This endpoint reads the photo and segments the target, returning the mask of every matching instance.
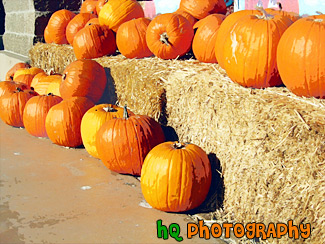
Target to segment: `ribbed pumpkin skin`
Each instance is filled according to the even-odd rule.
[[[85,26],[86,26],[90,25],[95,24],[99,25],[99,22],[98,18],[93,18],[91,19],[87,22]]]
[[[80,11],[80,13],[88,13],[97,15],[98,14],[96,9],[97,3],[97,1],[84,1],[81,6]]]
[[[73,48],[75,55],[77,59],[91,59],[113,54],[115,53],[116,49],[116,42],[114,34],[107,26],[93,25],[88,25],[82,29],[75,35],[73,43]]]
[[[19,88],[22,90],[30,89],[30,87],[29,86],[25,84],[20,82],[10,81],[3,81],[1,82],[0,83],[0,97],[7,93],[15,91]]]
[[[215,46],[217,35],[218,30],[221,24],[226,17],[225,15],[219,14],[212,14],[200,20],[194,25],[193,29],[198,28],[193,39],[192,48],[194,54],[197,59],[202,62],[211,63],[216,63],[217,61],[215,54]]]
[[[57,44],[68,44],[68,42],[66,38],[66,29],[68,24],[75,16],[75,14],[68,10],[62,9],[53,13],[50,18],[47,26],[47,30],[49,35],[45,39]]]
[[[117,32],[116,39],[117,46],[119,50],[125,57],[130,58],[139,58],[148,57],[153,55],[149,49],[146,42],[146,34],[147,28],[151,20],[144,18],[137,18],[139,19],[134,19],[126,22],[122,24],[119,28]]]
[[[48,86],[47,89],[46,94],[52,93],[54,95],[61,97],[60,90],[60,86],[62,81],[62,77],[61,75],[61,79],[56,79],[51,82]]]
[[[298,13],[293,12],[289,12],[281,10],[271,9],[273,8],[268,8],[264,10],[266,11],[266,12],[273,15],[276,14],[278,14],[289,18],[294,22],[301,18]]]
[[[197,21],[198,20],[189,13],[181,9],[177,9],[174,13],[179,14],[186,18],[190,23],[193,27],[194,25]]]
[[[256,14],[254,13],[259,14],[259,11],[255,10],[243,10],[229,14],[226,19],[222,22],[218,30],[215,47],[215,55],[218,63],[223,69],[224,67],[223,61],[224,51],[224,47],[225,39],[235,23],[242,17],[247,15]]]
[[[153,208],[168,212],[181,212],[190,210],[195,208],[202,204],[206,197],[209,191],[211,183],[211,168],[209,160],[205,152],[199,147],[193,144],[185,144],[185,147],[177,149],[174,145],[176,142],[169,141],[158,145],[151,150],[146,157],[142,168],[141,177],[141,187],[144,198]]]
[[[85,27],[86,23],[93,18],[96,18],[96,15],[89,13],[79,13],[81,14],[77,14],[68,24],[66,30],[66,37],[69,44],[72,44],[75,36],[81,29]]]
[[[36,81],[35,78],[35,77],[39,75],[36,75],[34,78],[31,84],[31,88],[32,86],[36,92],[41,95],[46,95],[50,92],[47,92],[48,88],[50,84],[56,82],[60,82],[62,79],[62,75],[58,74],[56,75],[46,75],[43,77],[42,77]]]
[[[144,13],[143,9],[139,3],[137,1],[133,0],[109,0],[102,8],[99,13],[98,17],[100,25],[105,25],[107,26],[115,32],[117,32],[117,30],[121,24],[127,21],[138,18],[144,17]]]
[[[58,145],[69,147],[76,147],[82,145],[82,140],[80,130],[80,126],[83,115],[85,114],[87,110],[94,106],[94,103],[86,97],[74,97],[65,100],[51,107],[46,117],[45,125],[46,131],[48,136],[52,142]]]
[[[194,33],[193,29],[189,21],[184,17],[178,14],[170,13],[159,15],[152,20],[149,25],[147,30],[146,37],[147,44],[152,53],[156,56],[163,59],[173,59],[177,57],[183,55],[190,49]],[[160,40],[164,35],[166,33],[168,41],[168,45]]]
[[[24,127],[23,120],[23,112],[26,104],[29,99],[36,95],[37,95],[34,91],[28,90],[23,90],[17,91],[19,90],[15,91],[9,92],[0,97],[0,118],[7,124],[16,127]]]
[[[265,19],[261,19],[255,15],[247,15],[249,16],[244,16],[237,21],[225,38],[224,47],[223,65],[230,79],[239,84],[245,87],[259,88],[263,88],[275,86],[282,84],[277,68],[276,59],[277,46],[280,39],[285,30],[293,23],[289,18],[278,15],[274,15],[274,18],[266,20]]]
[[[115,172],[123,174],[140,175],[143,162],[149,151],[155,146],[163,142],[165,139],[161,126],[153,119],[147,116],[141,115],[134,115],[136,116],[131,116],[127,119],[122,118],[114,119],[105,122],[99,130],[96,137],[96,146],[99,157],[106,167]]]
[[[29,86],[31,86],[32,81],[36,74],[37,75],[39,73],[43,73],[45,72],[41,69],[36,67],[32,67],[30,68],[26,68],[20,69],[15,72],[13,80],[17,82],[21,82],[26,84]]]
[[[110,104],[100,104],[93,107],[86,112],[83,117],[81,123],[81,133],[83,144],[88,153],[95,158],[99,158],[99,156],[96,147],[96,135],[98,131],[105,122],[110,120],[114,118],[123,118],[123,108]],[[131,111],[127,111],[129,115],[135,115]]]
[[[100,64],[93,60],[78,60],[69,64],[66,68],[63,73],[62,81],[60,85],[60,93],[62,98],[65,99],[75,96],[84,97],[91,99],[94,103],[98,102],[102,95],[104,91],[106,84],[107,80],[105,70]]]
[[[325,14],[322,15],[306,17],[298,20],[289,27],[280,40],[277,51],[277,59],[279,72],[283,82],[290,91],[299,96],[325,98],[325,18]]]
[[[97,15],[99,15],[100,11],[103,7],[109,0],[98,0],[97,3],[96,7]]]
[[[5,79],[7,81],[12,81],[15,73],[17,70],[25,68],[30,68],[31,66],[27,63],[26,63],[21,62],[17,63],[7,71]]]
[[[45,126],[45,122],[47,114],[50,108],[55,105],[62,101],[62,98],[58,97],[59,96],[47,95],[39,95],[41,96],[36,96],[29,99],[25,106],[23,116],[23,120],[24,126],[28,133],[34,136],[39,137],[47,137],[46,129]]]
[[[179,8],[189,13],[194,17],[197,19],[202,19],[211,14],[215,13],[226,14],[227,10],[226,5],[224,0],[199,0],[201,1],[195,0],[181,0]]]
[[[44,30],[44,37],[45,43],[53,43],[53,41],[51,37],[51,32],[50,34],[49,30],[47,25],[46,28]]]

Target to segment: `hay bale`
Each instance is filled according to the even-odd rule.
[[[288,220],[294,220],[294,224],[311,223],[313,230],[311,243],[321,243],[325,238],[325,209],[324,205],[325,195],[325,104],[324,100],[300,98],[292,94],[285,88],[270,88],[262,90],[244,88],[232,82],[217,64],[200,64],[193,61],[187,63],[169,76],[167,80],[166,90],[168,119],[168,124],[174,128],[182,141],[188,141],[196,144],[205,149],[207,153],[215,153],[221,163],[225,188],[224,199],[224,210],[229,213],[229,218],[238,222],[287,223]],[[282,238],[279,242],[288,243],[288,239]]]

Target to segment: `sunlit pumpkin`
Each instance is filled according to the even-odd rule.
[[[84,28],[88,21],[94,18],[96,18],[96,15],[89,13],[79,13],[81,14],[77,14],[68,24],[66,30],[66,37],[69,44],[72,44],[75,36],[78,32],[79,31]]]
[[[6,74],[5,80],[8,81],[12,81],[15,73],[17,70],[25,68],[29,68],[31,67],[29,63],[19,62],[18,62],[9,69]]]
[[[181,0],[179,8],[189,13],[194,17],[197,19],[202,19],[211,14],[215,13],[226,14],[227,10],[225,1],[223,0]]]
[[[31,67],[29,68],[25,68],[17,70],[14,75],[13,80],[17,82],[21,82],[26,84],[29,86],[30,86],[34,77],[39,73],[45,73],[42,69],[35,67]]]
[[[30,87],[24,83],[12,81],[4,81],[0,82],[0,97],[9,92],[12,92],[17,90],[17,88],[21,88],[19,89],[24,90],[30,89]]]

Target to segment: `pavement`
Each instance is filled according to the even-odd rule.
[[[166,213],[149,207],[144,200],[139,180],[133,176],[117,174],[106,168],[101,161],[90,156],[84,148],[72,149],[66,148],[55,145],[48,139],[32,137],[25,129],[11,127],[0,121],[0,243],[178,243],[175,239],[170,236],[166,240],[157,237],[157,221],[162,219],[162,224],[168,228],[170,224],[175,223],[180,229],[179,237],[183,237],[182,243],[228,243],[218,238],[202,239],[197,236],[191,239],[187,239],[187,223],[192,220],[185,214]]]

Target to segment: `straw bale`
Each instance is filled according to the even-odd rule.
[[[167,80],[166,89],[168,120],[168,124],[175,128],[180,140],[194,143],[202,147],[208,153],[215,153],[221,164],[225,188],[224,199],[224,209],[228,214],[228,219],[245,223],[252,222],[275,223],[293,220],[294,224],[305,223],[310,223],[313,229],[311,243],[321,243],[325,238],[325,203],[325,101],[312,98],[308,99],[295,96],[283,87],[263,89],[250,89],[239,86],[231,81],[217,64],[203,64],[196,61],[184,61],[184,68],[180,65],[178,70],[170,75]],[[287,238],[283,238],[274,242],[290,243]]]

